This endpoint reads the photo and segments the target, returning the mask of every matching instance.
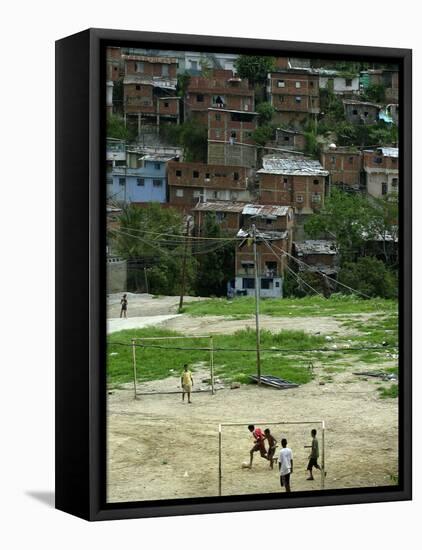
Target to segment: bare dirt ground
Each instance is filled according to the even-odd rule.
[[[398,439],[398,399],[380,399],[378,393],[379,381],[373,378],[363,379],[354,375],[351,371],[378,370],[393,364],[379,364],[373,367],[357,362],[344,371],[330,373],[332,380],[320,386],[321,379],[328,380],[322,366],[316,369],[314,381],[296,389],[282,390],[246,385],[238,389],[221,389],[213,396],[205,391],[193,394],[193,404],[182,403],[180,395],[145,395],[133,400],[133,387],[129,384],[111,391],[108,396],[108,502],[114,502],[207,496],[218,496],[218,424],[226,422],[255,422],[264,430],[266,422],[324,420],[326,424],[325,466],[328,473],[325,482],[325,489],[380,486],[392,484],[391,475],[397,473]],[[121,295],[108,296],[109,329],[134,328],[153,324],[188,334],[232,333],[247,326],[254,327],[254,318],[236,319],[216,316],[196,317],[177,315],[178,297],[158,297],[129,294],[128,321],[118,319]],[[256,455],[252,470],[241,468],[242,462],[248,461],[252,442],[250,434],[245,427],[223,428],[223,468],[222,495],[235,495],[281,491],[277,469],[270,470],[268,462]],[[319,490],[321,485],[318,473],[313,482],[306,480],[306,468],[311,428],[319,429],[319,425],[269,426],[277,440],[285,436],[294,455],[294,472],[292,476],[292,490]],[[341,324],[341,319],[332,317],[294,317],[294,328],[312,333],[348,334],[354,332]],[[172,378],[140,384],[137,391],[178,391],[179,372]],[[273,331],[292,328],[292,319],[265,316],[261,316],[261,327]],[[194,375],[196,387],[209,388],[200,381],[209,377],[209,373],[198,365]],[[374,314],[341,315],[364,321]],[[187,297],[186,301],[202,299]]]
[[[108,397],[108,498],[110,502],[206,496],[218,495],[218,424],[226,422],[255,422],[264,429],[267,422],[325,420],[326,426],[325,447],[326,489],[356,487],[384,486],[391,483],[390,475],[397,472],[398,419],[397,400],[379,400],[376,379],[361,380],[350,372],[336,373],[331,384],[319,385],[318,370],[314,381],[296,389],[282,390],[244,385],[239,389],[221,389],[214,396],[204,392],[193,394],[193,404],[182,403],[180,395],[153,395],[141,396],[135,401],[129,384],[125,389],[113,391]],[[280,492],[278,469],[270,470],[268,462],[256,455],[252,470],[242,469],[241,463],[248,460],[252,440],[246,427],[223,428],[223,471],[222,494],[227,495],[273,492]],[[305,481],[308,450],[303,447],[310,444],[310,431],[312,427],[319,429],[319,424],[294,426],[270,426],[272,432],[278,440],[285,435],[294,455],[294,470],[291,481],[293,491],[321,489],[320,478],[317,474],[314,481]],[[143,384],[138,389],[142,391],[177,391],[178,381],[176,377]],[[196,382],[210,375],[205,371],[195,373]]]

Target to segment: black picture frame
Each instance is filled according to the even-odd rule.
[[[101,520],[331,505],[408,500],[412,498],[412,456],[411,293],[411,268],[412,52],[406,49],[296,42],[99,29],[89,29],[56,42],[56,508],[88,520]],[[109,504],[105,501],[106,416],[105,339],[106,335],[105,272],[105,193],[104,189],[105,127],[105,46],[113,45],[270,55],[275,52],[309,57],[370,60],[397,63],[400,68],[400,210],[400,288],[399,315],[400,362],[399,377],[399,482],[398,486],[357,489],[331,490],[283,495],[259,495]]]

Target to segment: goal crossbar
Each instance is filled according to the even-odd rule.
[[[136,399],[138,395],[151,395],[180,394],[184,392],[178,390],[172,391],[161,391],[139,392],[137,390],[137,359],[136,348],[140,346],[135,343],[142,341],[163,340],[199,339],[209,339],[209,347],[203,348],[198,348],[198,351],[209,351],[210,376],[211,390],[195,390],[191,393],[203,393],[209,391],[214,395],[215,394],[214,373],[214,349],[213,336],[209,335],[195,335],[193,336],[180,336],[158,337],[135,337],[131,338],[132,346],[133,382],[134,386],[134,398]]]
[[[325,420],[315,420],[313,421],[287,421],[273,422],[251,421],[247,423],[241,422],[230,422],[220,423],[218,426],[219,449],[218,466],[218,492],[219,496],[222,496],[222,480],[223,476],[222,465],[222,433],[224,427],[230,427],[254,425],[263,425],[267,426],[282,425],[321,425],[321,489],[324,489],[325,485]]]

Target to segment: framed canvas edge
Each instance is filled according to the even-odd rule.
[[[89,511],[76,514],[90,521],[195,514],[218,513],[317,506],[325,506],[407,500],[412,499],[411,443],[412,419],[411,378],[411,140],[411,92],[412,53],[411,49],[384,48],[365,46],[354,46],[237,38],[97,29],[89,29],[84,33],[89,33],[89,102],[86,113],[89,118],[89,161],[86,168],[89,185],[89,331],[89,404],[89,440],[86,449],[86,458],[89,465]],[[401,181],[404,191],[400,197],[401,230],[406,246],[401,249],[402,258],[400,314],[400,336],[401,340],[400,361],[400,386],[406,400],[401,397],[399,403],[401,424],[399,432],[401,459],[400,466],[401,488],[383,491],[371,490],[360,493],[356,490],[332,495],[324,494],[302,496],[279,500],[260,498],[254,494],[246,501],[242,498],[209,503],[153,503],[104,504],[103,474],[105,429],[101,412],[101,392],[105,390],[105,382],[100,380],[101,368],[101,341],[105,336],[105,301],[98,283],[102,268],[103,252],[101,246],[104,241],[100,195],[101,156],[102,100],[100,55],[101,45],[114,40],[173,45],[215,49],[224,41],[225,48],[268,51],[275,50],[305,54],[312,50],[314,55],[339,56],[362,56],[394,59],[401,64],[401,90],[403,94],[403,102],[400,136]]]

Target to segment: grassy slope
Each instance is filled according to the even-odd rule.
[[[329,299],[322,298],[317,296],[301,298],[269,299],[263,299],[260,303],[260,310],[261,314],[277,316],[287,316],[287,315],[304,317],[315,316],[325,316],[360,313],[389,313],[397,310],[397,302],[393,300],[375,299],[365,300],[352,296],[334,295]],[[236,316],[251,316],[254,311],[254,297],[242,297],[231,300],[217,298],[189,303],[185,305],[184,312],[196,316],[213,315]]]

